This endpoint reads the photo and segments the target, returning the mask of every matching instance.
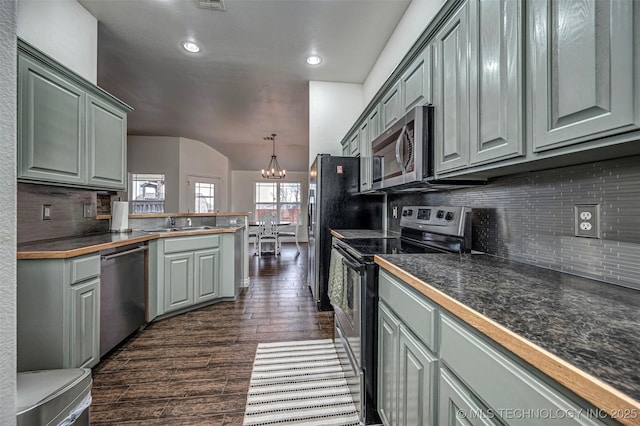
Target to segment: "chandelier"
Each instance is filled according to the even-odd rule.
[[[265,141],[272,140],[273,147],[272,156],[267,168],[261,170],[263,178],[270,179],[280,179],[285,178],[286,174],[285,170],[281,168],[277,160],[277,157],[275,151],[275,140],[276,134],[271,134],[271,136],[267,136],[263,138]]]

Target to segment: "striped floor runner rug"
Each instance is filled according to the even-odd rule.
[[[354,404],[332,340],[320,340],[268,343],[258,344],[250,383],[244,420],[244,425],[313,425],[356,426],[360,424],[358,415]]]

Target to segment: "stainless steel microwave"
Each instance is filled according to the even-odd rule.
[[[433,177],[434,139],[434,109],[432,105],[415,107],[388,129],[372,141],[372,190],[382,189],[423,182]]]

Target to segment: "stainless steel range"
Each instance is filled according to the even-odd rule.
[[[331,300],[335,313],[335,339],[337,351],[342,354],[343,368],[347,377],[351,380],[353,397],[360,410],[362,424],[380,423],[376,408],[377,394],[377,369],[378,273],[374,258],[375,254],[441,253],[442,255],[471,252],[471,209],[466,207],[436,206],[407,206],[402,208],[401,225],[401,233],[399,238],[375,238],[335,239],[332,248],[332,271],[337,262],[341,262],[343,292],[341,300]]]

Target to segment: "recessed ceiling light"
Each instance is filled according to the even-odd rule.
[[[322,62],[322,58],[320,56],[316,55],[311,55],[307,57],[306,62],[310,65],[317,65],[321,63]]]
[[[183,41],[182,45],[184,49],[191,53],[196,53],[200,52],[201,49],[199,45],[192,41]]]

